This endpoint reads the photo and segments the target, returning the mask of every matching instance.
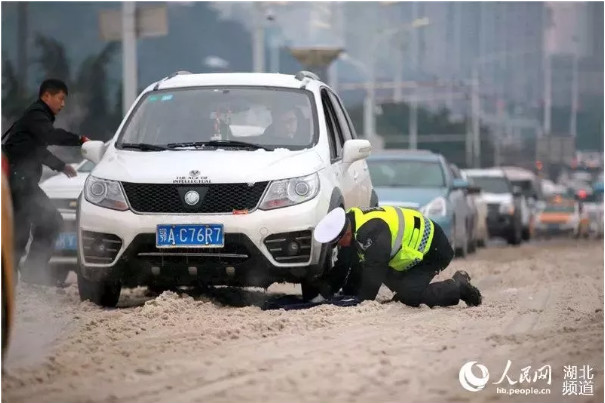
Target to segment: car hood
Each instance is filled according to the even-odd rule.
[[[480,198],[483,202],[491,204],[495,204],[512,203],[513,199],[512,194],[504,193],[494,193],[482,192]]]
[[[295,151],[284,150],[268,151],[261,150],[251,151],[229,150],[189,150],[150,152],[129,151],[110,149],[93,171],[94,176],[106,179],[138,183],[250,183],[302,176],[317,172],[323,166],[322,159],[314,149]]]
[[[49,198],[73,199],[77,199],[84,187],[85,181],[89,174],[78,172],[77,177],[69,178],[63,174],[58,174],[47,179],[40,184],[41,189],[47,194]]]
[[[375,190],[378,196],[379,201],[381,205],[393,205],[402,207],[419,208],[424,206],[434,199],[440,196],[446,197],[447,189],[445,188],[432,188],[410,187],[376,187]]]

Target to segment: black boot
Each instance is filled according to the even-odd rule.
[[[467,272],[463,271],[456,271],[453,276],[453,280],[457,283],[460,291],[460,298],[469,306],[479,306],[482,302],[482,297],[480,291],[470,283],[471,278]]]

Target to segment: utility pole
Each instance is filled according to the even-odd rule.
[[[570,133],[573,138],[576,138],[577,134],[577,120],[578,98],[578,59],[577,50],[575,46],[573,52],[572,71],[572,78],[571,101],[571,106],[570,129]],[[574,42],[576,42],[577,47],[577,42],[574,37]]]
[[[265,42],[264,33],[265,27],[264,22],[265,18],[264,13],[264,7],[262,2],[254,2],[254,19],[255,23],[253,35],[253,72],[265,72],[265,51],[264,40]]]
[[[393,99],[395,103],[401,103],[403,100],[402,82],[403,68],[403,42],[399,36],[396,39],[397,48],[395,54],[395,69],[394,86]]]
[[[123,113],[126,114],[136,99],[138,82],[137,73],[137,52],[136,45],[137,41],[136,24],[136,3],[132,1],[127,1],[122,4],[122,52],[123,74]]]
[[[543,130],[545,136],[550,136],[551,132],[551,115],[552,93],[552,76],[551,78],[552,70],[551,56],[547,49],[544,59],[544,103]]]
[[[418,102],[416,94],[416,86],[414,85],[411,89],[410,105],[409,128],[409,149],[413,150],[417,149],[418,136],[417,129],[417,104]]]
[[[19,79],[19,86],[18,90],[21,95],[26,95],[27,89],[27,72],[28,68],[27,63],[28,33],[28,23],[27,14],[28,2],[18,2],[17,5],[18,14],[17,21],[18,30],[17,39],[17,68]]]
[[[481,110],[479,94],[479,76],[477,63],[473,64],[471,87],[472,85],[471,104],[472,111],[471,115],[472,117],[473,153],[474,167],[478,169],[481,165],[481,160],[480,155],[481,151],[480,136],[480,122]]]

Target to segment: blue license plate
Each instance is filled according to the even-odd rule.
[[[156,247],[160,248],[181,247],[224,247],[224,233],[222,224],[198,224],[176,225],[162,224],[157,226],[156,233]]]
[[[60,233],[55,243],[55,250],[73,250],[73,251],[77,250],[77,238],[76,233]]]
[[[549,230],[554,231],[555,231],[560,229],[560,224],[549,224],[548,227]]]

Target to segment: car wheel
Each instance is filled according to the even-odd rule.
[[[301,287],[302,297],[305,302],[310,300],[314,298],[322,292],[318,285],[321,284],[317,279],[304,279],[301,283]],[[323,267],[322,274],[320,278],[331,269],[334,265],[336,261],[338,253],[338,247],[327,246],[328,248],[325,255],[324,261],[322,265]],[[334,285],[330,284],[330,288],[341,285],[341,284]],[[324,294],[329,291],[324,289]],[[325,294],[324,297],[328,297]]]
[[[531,232],[529,227],[525,228],[523,228],[522,233],[522,240],[525,241],[529,241],[531,238]]]
[[[77,278],[79,294],[82,301],[88,300],[102,307],[116,307],[121,291],[122,286],[120,281],[112,279],[99,280],[99,281],[85,279],[80,273]]]
[[[468,240],[461,242],[461,247],[455,249],[456,255],[457,256],[463,258],[467,257],[468,253],[468,244],[469,244]]]
[[[522,232],[521,225],[516,225],[512,228],[512,232],[509,236],[507,240],[510,245],[514,245],[516,246],[521,244],[522,236]]]

